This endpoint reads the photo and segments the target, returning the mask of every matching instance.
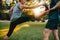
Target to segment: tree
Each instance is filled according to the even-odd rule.
[[[0,11],[2,8],[2,0],[0,0]]]

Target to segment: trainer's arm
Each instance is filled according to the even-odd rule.
[[[59,8],[60,8],[60,0],[54,7],[49,10],[52,11],[53,11]]]

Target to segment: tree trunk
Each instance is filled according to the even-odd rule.
[[[0,11],[2,8],[2,0],[0,0]]]

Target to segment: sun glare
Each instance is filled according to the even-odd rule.
[[[33,8],[34,14],[35,15],[40,15],[38,14],[42,12],[45,11],[45,7],[43,6],[39,6],[41,7],[38,7],[34,9]],[[44,4],[44,2],[42,0],[41,2],[35,1],[36,6],[37,5]]]

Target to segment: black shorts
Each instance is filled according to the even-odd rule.
[[[58,28],[58,20],[56,19],[49,19],[47,23],[45,28],[47,28],[51,30],[54,30]]]

